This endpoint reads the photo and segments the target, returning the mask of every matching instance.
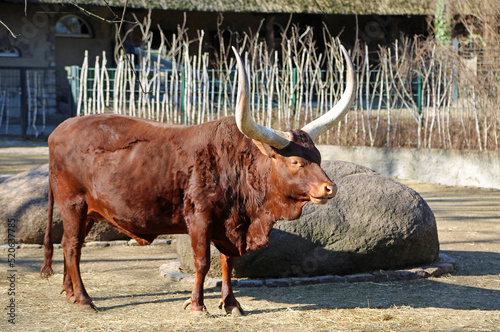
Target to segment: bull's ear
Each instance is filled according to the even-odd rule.
[[[271,146],[265,143],[255,140],[253,140],[253,142],[263,154],[272,158],[276,157],[276,153]]]

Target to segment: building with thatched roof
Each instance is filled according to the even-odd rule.
[[[186,24],[192,34],[196,34],[197,30],[203,29],[207,35],[207,41],[220,28],[235,31],[255,31],[262,25],[260,33],[271,43],[277,38],[290,21],[304,26],[308,25],[321,30],[325,25],[333,35],[342,34],[342,38],[349,44],[357,35],[369,43],[384,43],[399,37],[401,32],[408,35],[425,34],[427,30],[426,16],[434,13],[436,0],[338,0],[334,1],[314,0],[288,0],[274,1],[252,0],[176,0],[167,1],[129,0],[124,18],[129,21],[134,21],[133,13],[140,19],[147,13],[147,9],[152,9],[152,30],[157,31],[160,27],[165,33],[176,32],[178,24],[183,24],[185,12],[187,16]],[[102,50],[112,51],[115,40],[115,23],[121,16],[125,2],[117,0],[102,1],[98,0],[63,1],[55,0],[28,0],[25,13],[25,0],[9,0],[0,2],[3,15],[2,21],[11,31],[4,28],[0,30],[0,50],[11,53],[2,65],[20,65],[61,66],[81,64],[84,49],[89,51],[91,57],[100,54]],[[217,26],[223,16],[222,26]],[[72,29],[79,29],[82,31],[69,31]]]
[[[211,12],[267,13],[298,13],[321,14],[345,14],[370,15],[374,14],[383,15],[426,15],[434,13],[436,0],[374,0],[370,1],[358,0],[338,0],[334,1],[316,0],[278,0],[274,1],[254,0],[179,0],[159,1],[131,0],[127,2],[127,7],[136,9],[147,8],[166,10]],[[105,2],[100,0],[59,1],[55,0],[28,0],[27,2],[33,4],[77,4],[81,6],[106,6],[106,2],[111,7],[123,7],[126,2],[121,0],[109,0]],[[19,3],[24,3],[24,0],[18,1],[12,0],[4,2]]]
[[[280,0],[274,1],[252,0],[173,0],[167,1],[145,0],[129,0],[124,16],[125,22],[121,27],[121,32],[127,31],[137,18],[141,22],[151,8],[151,31],[155,34],[173,35],[180,25],[185,24],[193,38],[200,29],[205,32],[204,49],[217,48],[217,34],[223,31],[235,33],[259,31],[259,36],[266,39],[268,47],[273,48],[279,43],[281,34],[291,23],[301,27],[310,26],[314,28],[318,37],[317,47],[322,48],[322,31],[326,27],[331,35],[340,35],[343,42],[349,45],[359,38],[375,49],[378,44],[390,43],[403,33],[407,35],[426,34],[428,30],[427,16],[434,12],[435,0],[337,0],[333,1],[317,0]],[[93,60],[105,50],[109,65],[113,64],[117,28],[126,2],[117,0],[84,0],[70,1],[48,0],[0,0],[1,20],[4,26],[0,26],[0,66],[13,68],[40,67],[62,68],[73,65],[81,65],[86,50]],[[46,105],[50,112],[66,117],[70,114],[67,107],[70,103],[65,71],[57,71],[53,78],[42,83],[48,88],[45,93],[54,95]],[[22,74],[8,74],[0,71],[0,86],[10,86],[13,94],[18,90],[22,90]],[[135,29],[128,37],[128,41],[140,40],[140,29]],[[18,109],[26,108],[21,97]]]

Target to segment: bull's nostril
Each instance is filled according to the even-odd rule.
[[[331,198],[335,196],[337,192],[337,186],[335,185],[326,185],[325,188],[325,192],[327,196]]]

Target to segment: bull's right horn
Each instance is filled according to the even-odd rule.
[[[281,149],[289,145],[291,139],[291,135],[290,133],[269,129],[255,122],[252,114],[249,109],[250,96],[250,92],[247,74],[243,64],[243,62],[236,48],[233,45],[232,49],[236,56],[238,67],[238,77],[239,75],[237,101],[235,113],[236,121],[238,127],[241,132],[252,139],[265,143],[278,149]]]
[[[310,123],[303,127],[302,130],[309,134],[309,135],[313,141],[340,121],[350,109],[356,95],[356,78],[354,66],[350,57],[345,48],[340,44],[347,66],[347,81],[345,90],[339,102],[329,111]]]

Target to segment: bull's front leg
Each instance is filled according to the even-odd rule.
[[[210,267],[210,242],[209,238],[210,230],[209,223],[204,223],[202,218],[198,218],[192,226],[189,233],[194,257],[194,265],[196,272],[194,287],[191,296],[191,298],[184,302],[183,308],[186,309],[190,304],[191,306],[190,313],[201,313],[206,310],[204,303],[204,291],[203,286],[205,279]]]
[[[219,308],[222,309],[223,306],[226,312],[226,313],[230,313],[234,316],[241,316],[245,314],[241,307],[239,303],[236,299],[233,292],[231,281],[231,277],[235,262],[233,257],[227,256],[221,253],[220,254],[220,258],[222,274],[222,280],[221,299],[219,304]]]

